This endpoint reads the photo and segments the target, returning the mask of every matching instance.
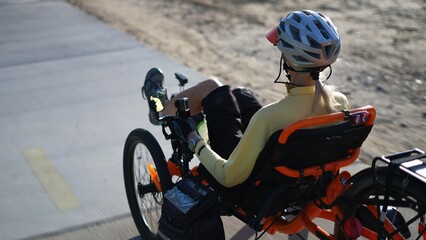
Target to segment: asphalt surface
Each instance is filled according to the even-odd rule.
[[[163,69],[169,93],[179,92],[178,82],[174,78],[174,72],[184,73],[190,80],[188,87],[204,79],[201,74],[190,69],[92,17],[59,0],[0,0],[0,198],[0,239],[139,239],[137,231],[130,216],[125,194],[122,172],[122,158],[124,142],[129,132],[135,128],[146,128],[155,135],[162,136],[159,128],[149,124],[147,105],[141,98],[140,89],[146,73],[151,67],[158,66]],[[253,232],[233,218],[225,218],[227,239],[245,239],[253,237]],[[164,139],[159,138],[160,144],[168,146]],[[264,239],[284,238],[278,235]],[[166,156],[171,152],[164,148]]]
[[[189,86],[204,78],[200,74],[140,43],[131,37],[112,28],[59,0],[0,0],[0,190],[0,239],[22,239],[60,231],[129,215],[122,174],[122,151],[127,134],[135,128],[147,128],[155,134],[160,134],[160,129],[151,125],[148,121],[147,103],[142,100],[140,90],[146,73],[152,66],[160,66],[165,72],[169,92],[179,92],[178,82],[174,78],[174,72],[181,72],[190,79]]]

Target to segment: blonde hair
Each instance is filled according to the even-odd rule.
[[[336,105],[336,102],[333,96],[334,88],[333,86],[328,85],[324,85],[320,80],[316,80],[315,83],[315,88],[314,101],[311,115],[314,116],[328,114],[332,113],[337,112],[335,105]]]

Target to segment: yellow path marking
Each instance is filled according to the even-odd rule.
[[[58,209],[63,211],[71,210],[80,207],[80,202],[64,179],[56,169],[44,152],[42,148],[28,148],[23,151],[24,156],[36,175],[38,179],[43,186]]]

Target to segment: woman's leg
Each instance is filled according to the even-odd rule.
[[[202,100],[213,91],[223,85],[219,80],[213,79],[208,79],[190,88],[186,89],[175,96],[168,102],[166,104],[162,112],[165,115],[175,115],[177,110],[175,106],[175,101],[182,98],[187,97],[189,100],[189,104],[191,115],[196,115],[200,113],[203,109]]]
[[[236,99],[239,107],[242,120],[243,129],[243,133],[245,131],[253,115],[262,107],[261,105],[255,97],[253,92],[250,90],[246,88],[240,87],[238,87],[234,89],[233,88],[232,92]]]
[[[229,86],[225,85],[216,89],[204,98],[202,102],[204,114],[205,114],[206,118],[210,144],[211,148],[224,159],[228,158],[238,143],[243,134],[243,128],[241,122],[241,117],[237,101],[236,100],[231,91]]]
[[[243,88],[237,88],[231,91],[229,86],[223,86],[213,91],[203,100],[204,112],[206,116],[209,133],[210,144],[213,150],[218,153],[221,157],[227,159],[237,145],[252,116],[262,107],[250,90]],[[198,170],[201,177],[207,180],[212,188],[222,197],[231,202],[237,203],[242,195],[243,185],[238,185],[231,188],[227,188],[218,183],[201,163]]]

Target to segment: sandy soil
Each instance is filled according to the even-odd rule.
[[[374,129],[364,146],[361,160],[368,162],[374,156],[381,155],[416,147],[426,150],[425,130],[426,124],[426,36],[424,29],[426,21],[426,3],[422,0],[382,0],[378,1],[360,0],[335,0],[311,1],[301,0],[289,1],[267,0],[263,1],[257,0],[228,1],[224,0],[120,0],[65,0],[68,2],[95,16],[118,29],[132,35],[142,42],[151,46],[207,76],[216,75],[226,84],[249,87],[255,91],[264,104],[280,99],[285,93],[285,88],[280,85],[274,85],[273,81],[278,73],[280,53],[265,40],[264,35],[278,23],[279,19],[291,10],[310,9],[322,12],[330,17],[339,29],[343,42],[343,47],[339,61],[333,65],[333,74],[329,82],[337,86],[339,90],[347,95],[353,108],[369,104],[376,107],[378,115]]]

